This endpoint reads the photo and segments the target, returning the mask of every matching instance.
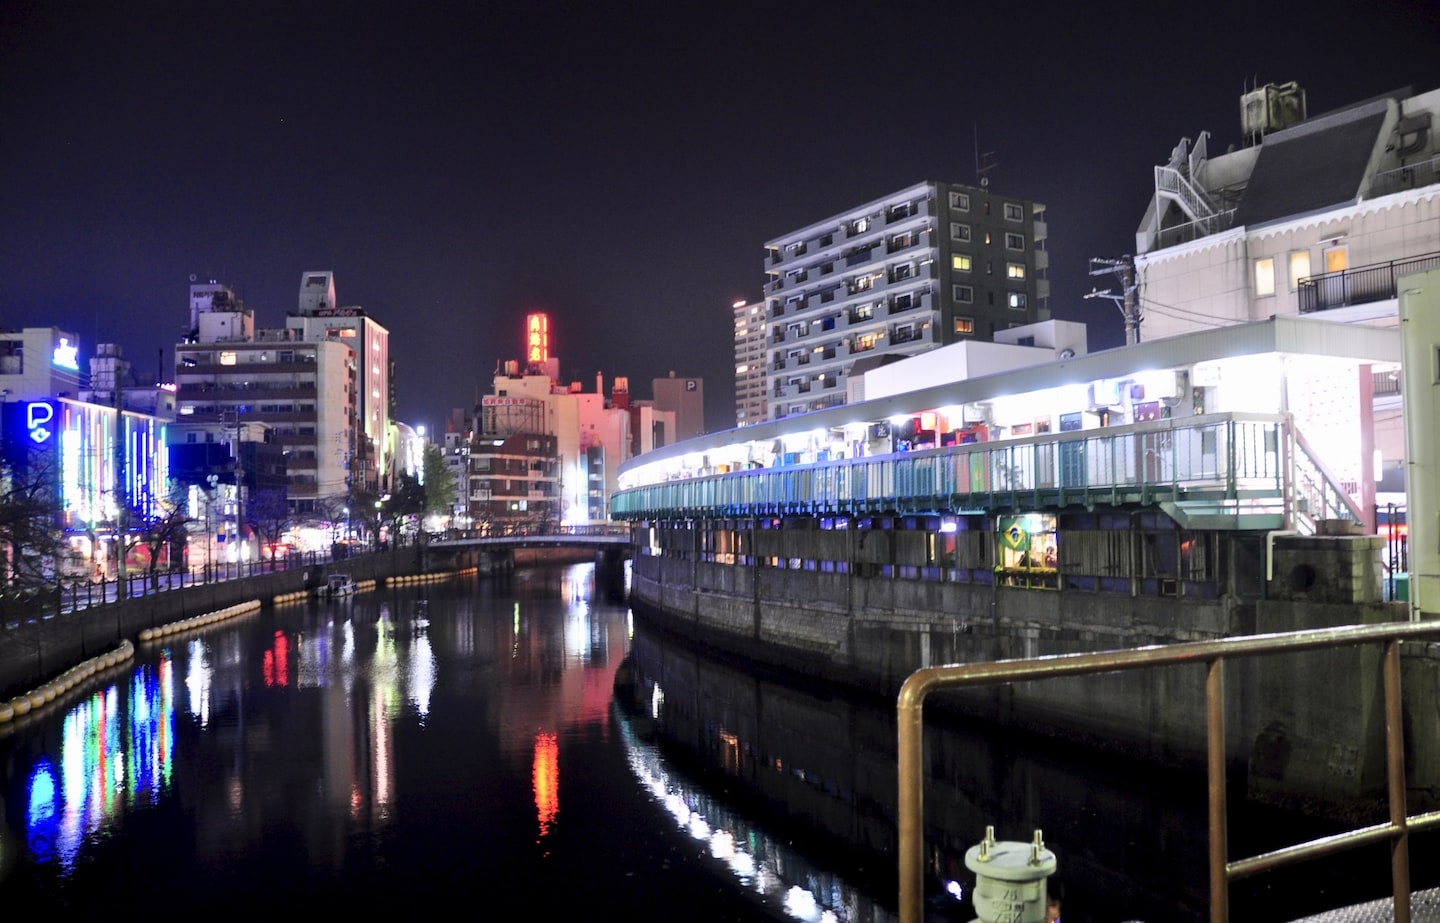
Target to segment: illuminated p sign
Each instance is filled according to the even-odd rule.
[[[53,432],[48,426],[53,420],[55,413],[54,407],[48,403],[34,402],[26,405],[26,428],[30,439],[37,444],[42,444],[48,441],[53,436]]]

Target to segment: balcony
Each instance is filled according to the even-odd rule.
[[[1372,198],[1412,189],[1420,188],[1440,182],[1440,154],[1428,160],[1375,174],[1371,181],[1368,198]]]
[[[1299,310],[1301,314],[1348,306],[1376,302],[1397,298],[1397,280],[1400,276],[1440,268],[1440,253],[1431,253],[1408,259],[1364,266],[1302,279],[1298,287]]]

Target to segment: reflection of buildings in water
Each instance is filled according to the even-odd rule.
[[[960,724],[953,715],[927,714],[924,757],[929,773],[924,799],[926,834],[935,887],[954,877],[968,889],[973,882],[962,857],[992,824],[1001,838],[1028,841],[1037,828],[1057,855],[1068,906],[1087,906],[1093,918],[1203,920],[1208,900],[1205,781],[1071,751],[1059,756],[1044,744]],[[634,698],[647,711],[655,702],[655,725],[666,748],[677,747],[739,784],[746,804],[764,804],[774,824],[798,824],[823,844],[841,843],[855,861],[892,872],[896,847],[896,722],[890,699],[848,699],[839,693],[823,694],[721,665],[678,642],[647,631],[641,623],[633,638]]]
[[[883,920],[893,916],[852,882],[806,857],[783,837],[773,836],[743,813],[709,794],[703,786],[674,767],[647,734],[654,724],[644,711],[627,716],[627,709],[636,703],[623,703],[617,695],[615,722],[625,746],[629,765],[639,785],[671,817],[677,828],[707,846],[710,857],[725,867],[743,886],[761,896],[770,906],[779,906],[796,919],[833,923],[838,920]],[[639,689],[630,690],[638,698]]]

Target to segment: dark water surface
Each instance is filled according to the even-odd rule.
[[[0,906],[36,905],[71,913],[147,909],[162,913],[444,912],[494,919],[889,921],[894,919],[894,702],[860,699],[723,661],[638,626],[617,594],[596,587],[592,565],[523,570],[503,582],[473,577],[277,607],[138,649],[137,658],[34,715],[0,726]],[[934,873],[929,918],[972,920],[963,854],[993,824],[1002,839],[1028,839],[1038,826],[1059,858],[1067,921],[1200,920],[1206,917],[1204,781],[1075,756],[1049,744],[927,719],[926,753],[933,780],[924,797]],[[1252,888],[1234,919],[1281,920],[1335,900],[1342,883],[1312,874]],[[1282,819],[1247,811],[1234,821],[1238,837],[1259,841]],[[960,901],[940,890],[954,877]]]

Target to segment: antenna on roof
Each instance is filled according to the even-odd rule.
[[[988,187],[989,180],[986,175],[996,164],[984,162],[993,155],[994,151],[985,152],[983,156],[979,149],[978,134],[978,125],[975,125],[975,151],[977,184],[982,187]]]

